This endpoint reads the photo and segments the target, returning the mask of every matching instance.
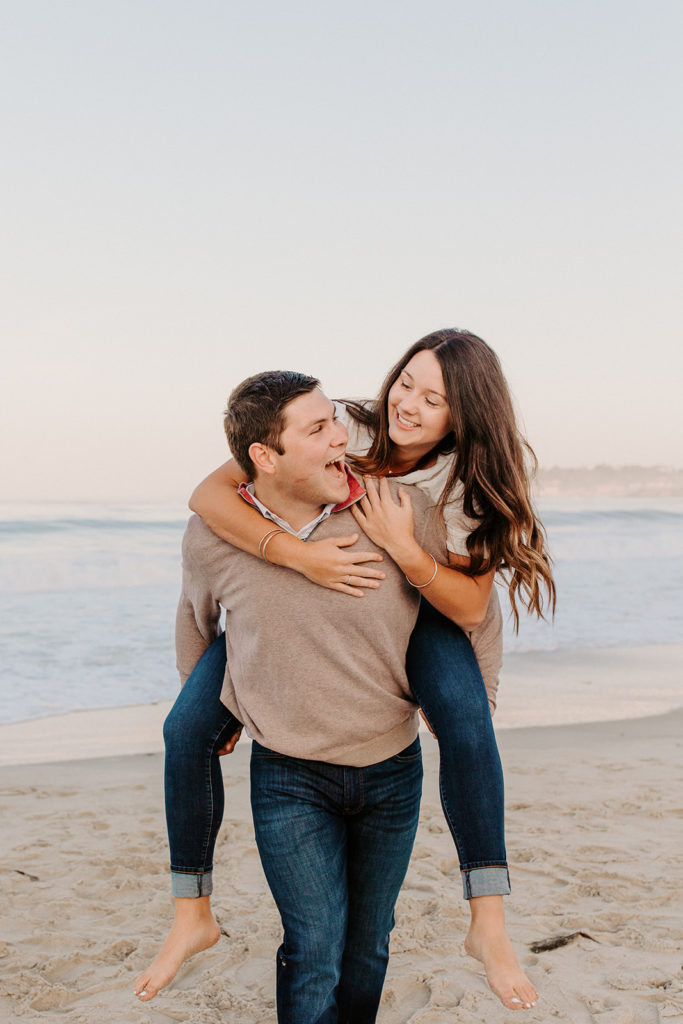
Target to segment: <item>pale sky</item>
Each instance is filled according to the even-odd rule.
[[[3,94],[0,469],[3,499],[165,499],[181,497],[226,453],[221,416],[227,395],[240,378],[263,369],[294,368],[320,376],[329,395],[372,395],[389,366],[413,340],[441,326],[463,326],[486,338],[500,356],[532,444],[543,465],[646,464],[683,465],[682,383],[683,79],[680,56],[683,8],[678,2],[431,2],[324,2],[128,0],[21,0],[0,14],[0,82]]]

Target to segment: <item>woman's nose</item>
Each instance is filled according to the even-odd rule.
[[[401,414],[409,418],[415,416],[417,413],[417,404],[415,400],[412,396],[406,396],[401,402],[399,406],[399,410]]]

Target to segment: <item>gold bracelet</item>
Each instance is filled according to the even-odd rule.
[[[437,574],[438,568],[438,564],[434,556],[430,554],[429,557],[431,557],[433,561],[434,565],[434,570],[432,575],[428,581],[424,584],[420,585],[414,583],[404,574],[407,581],[410,585],[416,589],[423,589],[432,583],[435,578]]]
[[[262,537],[258,547],[258,551],[259,557],[263,558],[263,550],[264,546],[268,543],[269,539],[279,532],[284,532],[280,527],[272,529],[268,532]]]
[[[268,539],[276,533],[278,528],[276,528],[266,533],[263,537],[262,537],[258,547],[258,556],[262,558],[262,548],[265,541],[266,543]]]
[[[284,534],[286,530],[279,528],[271,531],[262,540],[260,546],[260,552],[262,559],[270,564],[272,564],[267,557],[266,549],[273,537],[279,534]]]

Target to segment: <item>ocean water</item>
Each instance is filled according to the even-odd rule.
[[[172,699],[179,689],[174,663],[173,628],[180,583],[180,544],[187,518],[182,502],[176,505],[2,504],[0,512],[0,724],[80,709],[120,706]],[[505,631],[505,651],[553,650],[683,643],[683,498],[655,499],[555,499],[542,502],[540,510],[548,532],[558,587],[558,605],[554,624],[523,618],[518,636],[507,621]]]

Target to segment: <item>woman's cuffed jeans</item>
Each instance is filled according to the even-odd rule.
[[[418,739],[401,753],[377,764],[361,768],[286,757],[253,742],[251,765],[251,800],[256,839],[263,868],[282,920],[284,936],[276,958],[278,1024],[374,1024],[386,973],[396,900],[407,870],[418,822],[422,775],[420,744]]]
[[[215,842],[224,814],[224,790],[220,759],[217,753],[240,727],[240,723],[220,701],[226,663],[225,635],[220,635],[205,652],[188,678],[164,723],[165,759],[165,803],[171,862],[172,892],[175,897],[196,897],[209,895],[212,891],[212,873]]]
[[[440,754],[440,794],[443,810],[459,856],[464,898],[510,893],[504,834],[504,786],[502,769],[485,688],[478,663],[469,640],[463,631],[422,599],[418,619],[408,647],[406,666],[411,690],[438,738]]]

